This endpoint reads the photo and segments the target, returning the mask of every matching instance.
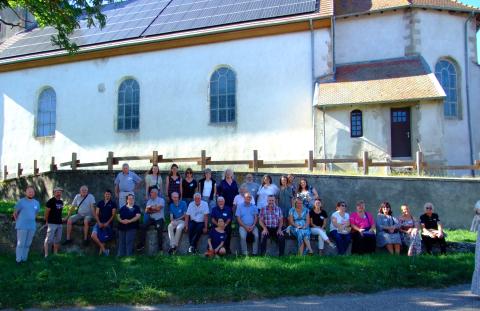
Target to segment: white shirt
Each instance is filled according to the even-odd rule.
[[[273,184],[268,185],[270,186],[262,186],[257,193],[258,197],[258,203],[257,205],[259,209],[263,208],[264,207],[268,204],[268,197],[272,195],[276,197],[279,191],[277,186]]]
[[[202,194],[203,197],[210,197],[210,196],[212,189],[212,180],[205,180],[204,183]]]
[[[188,206],[186,214],[190,216],[190,219],[196,222],[203,222],[204,220],[204,215],[208,215],[209,213],[209,209],[208,205],[205,201],[201,201],[199,206],[195,205],[195,201],[192,201]]]
[[[334,217],[336,220],[338,225],[339,224],[343,224],[349,221],[349,214],[345,212],[344,217],[341,216],[338,211],[335,211],[331,216],[332,222],[331,220],[330,227],[330,231],[336,230],[340,230],[338,228],[334,226],[333,221]]]

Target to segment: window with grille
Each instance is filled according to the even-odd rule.
[[[139,130],[139,113],[140,93],[140,89],[139,85],[137,81],[133,79],[127,79],[121,83],[118,92],[118,111],[117,130],[124,131]]]
[[[362,137],[363,135],[363,127],[362,112],[359,110],[355,110],[351,112],[351,137]]]
[[[230,123],[235,122],[236,118],[236,75],[230,68],[223,67],[216,70],[212,75],[210,81],[210,122],[215,124]]]
[[[56,95],[55,91],[51,88],[47,88],[42,91],[38,99],[37,123],[36,126],[36,136],[39,137],[54,136],[56,127]]]

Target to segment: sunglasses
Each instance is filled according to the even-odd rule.
[[[428,210],[432,210],[432,207],[427,207],[424,209]]]

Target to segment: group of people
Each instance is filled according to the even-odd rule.
[[[135,202],[135,192],[140,189],[143,179],[130,170],[128,164],[122,164],[122,171],[115,177],[115,191],[106,190],[101,201],[97,203],[86,185],[82,186],[72,202],[72,209],[68,210],[67,217],[62,218],[64,205],[61,188],[55,188],[52,198],[46,202],[45,219],[47,230],[44,246],[45,257],[53,247],[55,253],[59,251],[62,234],[62,224],[67,222],[65,245],[72,243],[72,225],[77,222],[83,222],[83,243],[87,245],[90,239],[98,246],[100,254],[110,255],[105,242],[117,237],[117,256],[128,256],[144,248],[146,231],[151,225],[156,229],[159,249],[163,247],[163,234],[167,212],[170,221],[167,227],[169,242],[168,254],[174,254],[179,246],[183,232],[188,233],[189,244],[188,253],[197,253],[200,236],[208,234],[207,256],[213,256],[229,254],[232,228],[237,226],[240,239],[241,254],[248,255],[247,244],[252,243],[252,255],[265,254],[268,239],[277,241],[279,255],[285,255],[285,235],[291,235],[296,238],[299,254],[314,254],[310,241],[311,235],[318,235],[318,252],[322,253],[326,243],[337,250],[338,254],[344,255],[352,242],[351,252],[355,254],[373,253],[377,247],[385,247],[391,254],[400,254],[401,244],[405,245],[409,256],[421,254],[423,241],[427,252],[431,253],[433,244],[439,242],[442,254],[446,253],[446,244],[442,224],[431,203],[424,204],[425,213],[418,219],[412,216],[407,205],[401,205],[401,217],[394,217],[389,202],[381,203],[376,217],[365,210],[365,202],[357,202],[355,212],[348,214],[345,202],[338,202],[334,213],[329,217],[322,205],[322,201],[317,190],[309,185],[306,179],[301,179],[296,188],[293,175],[282,176],[277,187],[269,175],[263,176],[261,185],[254,182],[252,174],[247,174],[245,183],[238,187],[231,169],[227,169],[220,183],[214,180],[210,169],[205,170],[202,178],[197,181],[189,167],[185,172],[184,177],[180,176],[177,165],[173,163],[164,184],[157,165],[153,165],[144,177],[146,205],[139,207]],[[28,186],[25,197],[16,204],[14,214],[17,232],[17,262],[25,262],[35,230],[35,217],[41,205],[34,198],[34,189]],[[113,224],[117,223],[117,236],[113,230]],[[95,224],[89,236],[90,226]]]

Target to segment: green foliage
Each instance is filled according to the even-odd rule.
[[[447,229],[445,231],[447,234],[446,240],[452,242],[464,242],[475,243],[476,241],[477,233],[466,230],[458,229],[451,230]]]
[[[111,304],[146,304],[227,301],[288,296],[319,295],[349,293],[365,293],[395,288],[408,288],[413,287],[438,288],[469,282],[473,271],[474,254],[464,253],[438,257],[432,256],[408,257],[377,254],[369,256],[301,257],[277,257],[231,258],[210,260],[197,256],[160,256],[152,257],[142,256],[119,259],[111,257],[86,256],[63,254],[44,260],[35,254],[25,265],[16,266],[13,255],[0,255],[0,293],[0,308],[25,308],[34,306],[45,308],[75,305],[79,306]]]
[[[11,201],[0,201],[0,214],[12,215],[12,214],[14,210],[15,202]],[[63,216],[67,216],[68,212],[68,211],[71,207],[71,205],[65,205],[63,210],[62,213]],[[41,204],[40,209],[38,215],[41,217],[43,217],[45,210],[45,206]]]
[[[101,12],[102,0],[60,0],[56,1],[52,0],[0,0],[0,9],[11,8],[24,8],[34,15],[35,19],[40,27],[52,26],[59,32],[52,36],[52,42],[62,48],[64,48],[71,53],[73,53],[78,50],[78,46],[73,42],[70,41],[69,37],[77,27],[79,29],[79,18],[85,18],[88,27],[97,26],[101,28],[105,27],[106,20],[105,16]]]

